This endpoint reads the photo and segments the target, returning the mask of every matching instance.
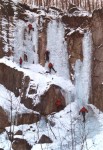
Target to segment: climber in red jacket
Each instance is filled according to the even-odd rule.
[[[50,63],[48,64],[49,72],[50,73],[51,73],[51,69],[56,73],[55,69],[54,68],[52,63]]]
[[[21,68],[22,66],[22,61],[23,63],[21,56],[19,60],[20,66]]]
[[[48,50],[46,50],[45,55],[45,60],[48,61],[49,61],[49,57],[50,53]]]
[[[88,113],[88,110],[84,107],[83,106],[81,110],[80,108],[79,114],[79,116],[81,112],[83,117],[83,122],[85,122],[85,114]]]
[[[28,25],[29,31],[29,35],[30,33],[30,31],[33,30],[34,32],[34,27],[33,29],[32,24],[30,24]]]
[[[63,109],[63,107],[61,99],[57,99],[55,103],[57,109],[57,113],[58,112]]]

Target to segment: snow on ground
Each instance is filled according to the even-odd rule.
[[[23,131],[23,135],[14,135],[14,138],[17,138],[26,139],[29,144],[33,146],[32,149],[33,150],[73,150],[71,149],[81,150],[79,149],[85,150],[89,149],[94,150],[101,150],[102,145],[103,133],[103,114],[94,114],[90,117],[88,114],[86,117],[86,121],[85,125],[82,121],[82,117],[80,116],[79,116],[77,108],[77,103],[72,103],[69,105],[63,110],[58,113],[50,115],[47,117],[42,117],[40,121],[36,124],[26,125],[14,126],[13,128],[15,134],[18,130],[22,130]],[[9,150],[10,146],[10,141],[9,143],[8,138],[6,132],[4,132],[4,133],[0,135],[0,148],[4,148],[4,150]],[[47,135],[48,136],[52,139],[53,143],[51,144],[37,144],[40,138],[43,134]],[[52,127],[50,122],[54,122],[55,123],[54,127],[53,125]],[[11,129],[8,127],[5,129],[8,131]],[[48,124],[47,122],[46,120],[48,120]],[[86,141],[85,139],[86,137]],[[73,139],[73,143],[72,141]],[[84,139],[84,143],[83,141]],[[7,146],[8,144],[8,148]]]
[[[45,123],[45,119],[38,123],[37,125],[39,128],[39,135],[37,136],[41,137],[42,134],[44,134],[50,137],[53,141],[53,143],[51,144],[45,144],[39,145],[41,144],[35,144],[32,149],[33,150],[37,149],[43,150],[47,149],[52,150],[72,150],[73,148],[74,147],[78,150],[82,149],[83,141],[82,137],[83,138],[87,137],[87,141],[85,142],[84,141],[84,146],[83,150],[89,149],[91,146],[92,148],[92,150],[97,150],[98,148],[98,144],[100,144],[100,140],[98,140],[103,138],[103,133],[102,135],[103,129],[103,122],[100,120],[103,119],[103,114],[97,116],[93,115],[92,117],[85,118],[87,119],[85,125],[84,124],[82,121],[82,120],[78,114],[78,112],[76,115],[76,103],[72,103],[72,104],[67,106],[64,110],[59,113],[53,115],[47,118],[50,120],[51,120],[56,123],[54,127],[51,127],[49,123],[47,124]],[[72,143],[71,139],[73,139],[73,144],[74,146],[70,146],[72,145]],[[100,138],[97,140],[98,136]],[[86,143],[87,142],[88,142],[87,146]],[[28,134],[27,134],[28,136],[30,135]],[[94,129],[93,127],[94,125]],[[36,138],[36,135],[35,136]],[[27,137],[26,138],[27,140]]]
[[[7,58],[2,58],[1,60],[0,58],[0,63],[2,63],[6,64],[6,65],[16,69],[19,71],[20,71],[24,72],[24,76],[29,76],[32,81],[30,81],[30,85],[34,85],[38,88],[37,93],[38,96],[36,102],[34,98],[34,102],[35,104],[39,102],[39,101],[38,97],[44,93],[50,86],[52,84],[54,84],[60,86],[65,92],[66,100],[68,104],[69,100],[69,97],[67,96],[70,96],[70,91],[71,93],[74,89],[74,87],[70,80],[68,80],[62,77],[55,75],[50,74],[46,73],[48,74],[44,73],[46,72],[45,68],[38,64],[39,65],[35,64],[23,64],[22,68],[18,67],[20,66],[16,64],[16,63],[11,60],[5,59]],[[28,93],[27,96],[29,96]],[[32,96],[34,96],[33,94]]]
[[[34,112],[32,110],[28,109],[22,104],[20,102],[20,97],[15,97],[14,93],[8,90],[2,85],[0,85],[0,92],[1,90],[0,95],[0,106],[7,112],[8,116],[12,116],[10,114],[12,113],[12,115],[14,117],[18,114],[29,113]],[[13,109],[13,110],[11,113],[11,106]]]

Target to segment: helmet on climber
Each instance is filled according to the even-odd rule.
[[[32,29],[34,32],[34,29],[32,25],[33,24],[29,24],[28,26],[29,30],[29,34]]]
[[[51,64],[50,62],[48,65],[49,68],[52,68],[53,66],[52,62]]]
[[[29,24],[28,27],[30,29],[32,29],[32,24]]]

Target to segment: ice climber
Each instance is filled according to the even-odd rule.
[[[24,61],[26,61],[27,63],[28,59],[27,54],[25,52],[24,55]]]
[[[84,107],[82,107],[79,112],[79,116],[81,112],[83,117],[83,122],[85,122],[85,116],[87,112],[88,114],[88,110]]]
[[[46,50],[45,55],[45,60],[48,61],[49,61],[49,57],[50,53],[48,50]]]
[[[62,102],[61,99],[57,99],[55,103],[57,110],[57,112],[61,111],[63,108]]]
[[[56,73],[55,69],[54,68],[52,63],[50,63],[48,64],[49,72],[50,73],[51,73],[51,69]]]
[[[33,29],[32,24],[30,24],[28,25],[29,31],[29,35],[30,33],[30,31],[33,30],[34,32],[34,27]]]
[[[19,60],[20,66],[21,68],[22,66],[22,60],[21,56]]]

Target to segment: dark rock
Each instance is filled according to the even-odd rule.
[[[63,15],[62,17],[62,21],[63,23],[68,25],[68,27],[72,28],[76,28],[80,27],[84,24],[86,24],[84,23],[88,21],[88,26],[91,22],[91,18],[87,16],[73,16]],[[86,27],[86,26],[87,25],[83,26]]]
[[[22,3],[18,3],[19,6],[24,8],[25,9],[29,10],[30,8],[27,4],[23,3],[22,5]]]
[[[30,77],[29,76],[25,76],[25,79],[24,77],[23,82],[21,90],[23,95],[22,94],[22,98],[26,98],[26,91],[28,87],[30,81]]]
[[[8,117],[6,113],[0,105],[0,129],[2,133],[5,129],[5,127],[9,126],[10,124],[9,119],[8,121]]]
[[[0,63],[0,84],[4,85],[7,89],[13,92],[15,92],[13,93],[17,95],[15,96],[19,96],[19,88],[20,90],[22,86],[23,72],[21,72],[4,64],[2,63]]]
[[[32,147],[29,145],[25,139],[21,139],[15,138],[12,144],[12,146],[13,150],[31,150]]]
[[[22,131],[20,130],[19,130],[14,134],[17,135],[22,135]]]
[[[27,76],[24,77],[24,76],[23,72],[19,71],[14,68],[12,68],[2,63],[0,63],[0,84],[4,85],[8,90],[14,93],[16,97],[21,96],[23,100],[24,99],[26,98],[26,91],[28,87],[29,81],[30,83],[30,78]],[[20,91],[21,88],[21,93]]]
[[[59,86],[55,85],[51,85],[48,91],[44,91],[46,92],[40,97],[41,102],[39,104],[34,107],[34,111],[35,110],[40,112],[40,114],[45,115],[47,115],[53,112],[57,112],[57,109],[56,104],[55,104],[57,99],[60,99],[62,103],[63,107],[62,110],[65,106],[65,99],[62,93],[64,92]]]
[[[25,10],[27,10],[31,11],[31,10],[30,6],[24,3],[18,3],[18,7],[19,6]]]
[[[28,97],[21,97],[21,103],[23,103],[27,108],[32,109],[33,109],[34,105],[33,103],[33,99]]]
[[[0,126],[0,134],[4,132],[5,132],[5,128],[1,128]]]
[[[39,59],[39,63],[44,66],[45,64],[45,54],[47,42],[47,31],[48,21],[49,20],[45,21],[44,20],[42,30],[39,30],[38,43],[38,53]],[[40,17],[39,19],[39,25],[40,23]],[[45,16],[44,15],[44,17],[45,17]]]
[[[15,16],[19,18],[17,19],[20,19],[24,21],[24,22],[28,21],[28,15],[23,13],[19,14],[18,14]],[[25,18],[26,18],[26,19],[25,20]]]
[[[37,8],[33,8],[32,11],[33,12],[37,13]]]
[[[32,88],[34,87],[30,87],[28,94],[36,94],[37,92],[37,90],[35,89]]]
[[[38,144],[49,143],[53,143],[53,142],[48,136],[44,135],[43,134],[38,142]]]
[[[3,1],[0,1],[0,3],[2,7],[1,6],[1,11],[2,15],[3,15],[7,18],[10,16],[14,16],[13,2],[14,1],[5,1],[7,2]]]
[[[37,122],[40,120],[40,115],[39,114],[29,113],[24,113],[26,114],[18,115],[17,118],[17,125],[28,124],[36,123]]]

